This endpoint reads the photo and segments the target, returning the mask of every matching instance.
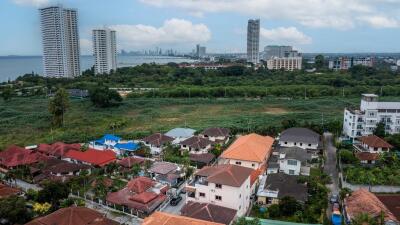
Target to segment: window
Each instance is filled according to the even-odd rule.
[[[293,170],[289,170],[289,175],[294,175],[295,173],[295,171]]]
[[[295,141],[294,143],[295,147],[297,144]]]
[[[252,167],[256,166],[254,165],[256,164],[252,164]]]
[[[199,192],[199,196],[201,197],[205,197],[205,193]]]
[[[241,208],[241,206],[239,206],[239,211]]]
[[[241,162],[237,161],[236,162],[235,164],[237,165],[241,165]]]
[[[297,164],[297,160],[289,160],[288,159],[287,164],[290,165],[296,166]]]
[[[284,143],[287,144],[287,142]]]
[[[241,194],[240,193],[239,198],[241,198]]]
[[[311,144],[308,144],[309,147],[311,147]]]
[[[221,201],[222,201],[222,196],[216,195],[215,194],[215,199]]]
[[[222,187],[222,185],[220,184],[215,184],[215,186],[217,189],[221,189]]]
[[[302,144],[304,143],[300,143],[300,146],[304,145]]]

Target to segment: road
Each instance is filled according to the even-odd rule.
[[[330,133],[324,133],[325,147],[325,151],[324,153],[326,157],[326,161],[324,167],[324,172],[330,176],[332,181],[332,183],[326,185],[329,190],[330,190],[330,194],[337,194],[339,193],[339,189],[338,178],[339,177],[338,172],[336,166],[337,159],[336,154],[336,150],[337,150],[333,143],[333,135]],[[327,210],[328,218],[330,218],[332,210],[332,206],[330,203]]]

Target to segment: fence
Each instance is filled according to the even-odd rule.
[[[357,190],[361,188],[367,189],[371,192],[380,193],[395,193],[400,192],[400,186],[396,186],[380,185],[359,185],[347,183],[343,178],[343,177],[342,173],[339,173],[339,177],[342,184],[342,188],[348,188],[353,191]]]

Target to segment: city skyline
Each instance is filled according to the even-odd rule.
[[[396,38],[400,21],[394,9],[400,2],[394,1],[386,1],[382,2],[353,0],[347,2],[340,0],[331,0],[324,3],[316,0],[313,5],[310,1],[303,1],[300,6],[294,0],[283,3],[273,0],[252,0],[242,3],[244,7],[238,7],[239,0],[214,2],[207,0],[200,4],[192,2],[183,5],[183,1],[175,0],[168,4],[163,0],[121,0],[118,5],[105,1],[94,1],[62,0],[64,7],[77,9],[79,14],[80,40],[82,54],[87,55],[92,53],[91,29],[105,25],[115,30],[120,34],[118,49],[130,51],[135,50],[153,49],[157,46],[163,49],[175,49],[181,52],[190,52],[197,43],[207,47],[207,51],[211,53],[246,53],[246,23],[249,18],[261,18],[260,39],[260,50],[267,45],[291,45],[302,52],[325,52],[329,53],[348,52],[395,52],[400,51]],[[0,55],[41,55],[41,45],[38,12],[38,8],[60,2],[49,0],[5,0],[0,3],[0,7],[6,12],[0,15],[3,21],[10,21],[1,25],[7,32],[0,39],[3,45],[0,51]]]

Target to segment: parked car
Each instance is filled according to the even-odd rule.
[[[173,198],[170,200],[170,204],[171,206],[175,206],[179,204],[179,203],[182,199],[182,197],[180,196],[176,196],[178,197]]]
[[[339,201],[339,198],[337,194],[333,194],[330,198],[330,200],[331,204],[336,203],[340,202]]]

